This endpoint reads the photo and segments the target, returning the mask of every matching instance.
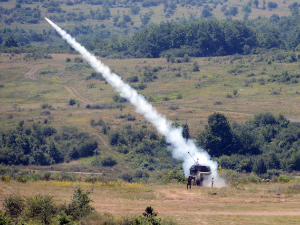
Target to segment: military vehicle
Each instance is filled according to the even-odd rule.
[[[202,186],[203,186],[203,184],[204,180],[209,178],[211,174],[211,170],[209,166],[200,165],[198,162],[198,158],[197,161],[193,158],[189,152],[188,152],[193,159],[194,159],[195,163],[194,165],[190,167],[190,173],[189,180],[193,180],[191,184],[193,185]]]

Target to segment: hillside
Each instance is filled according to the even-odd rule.
[[[293,6],[294,1],[290,0],[283,0],[274,2],[268,1],[224,0],[220,0],[208,1],[204,0],[190,1],[166,1],[156,0],[134,1],[118,1],[114,0],[108,1],[96,0],[78,1],[65,0],[67,1],[11,0],[4,0],[1,2],[0,19],[0,42],[4,42],[12,34],[21,46],[25,45],[30,43],[35,46],[57,46],[65,44],[50,28],[44,18],[45,17],[49,18],[72,33],[81,43],[89,43],[97,37],[101,39],[113,39],[119,36],[125,37],[146,27],[152,28],[154,24],[158,24],[162,22],[172,21],[183,22],[181,21],[204,19],[216,19],[229,21],[236,20],[249,20],[259,18],[269,18],[274,14],[281,16],[298,15],[298,5]]]
[[[29,1],[4,1],[1,10],[2,19],[0,69],[2,142],[1,140],[2,163],[10,165],[38,165],[49,166],[56,163],[60,169],[66,169],[64,165],[72,165],[66,170],[81,171],[107,172],[115,178],[131,179],[125,171],[140,170],[146,172],[171,168],[177,171],[181,169],[181,162],[173,159],[164,138],[124,99],[119,97],[101,75],[97,73],[44,22],[43,15],[48,17],[66,29],[96,55],[108,56],[100,59],[149,101],[177,127],[182,125],[185,138],[197,139],[197,144],[205,148],[224,168],[243,170],[245,159],[248,173],[260,159],[269,165],[268,169],[298,170],[298,137],[292,137],[287,145],[283,140],[285,133],[298,132],[298,125],[289,122],[299,122],[299,85],[298,62],[300,58],[298,15],[299,5],[293,2],[225,1],[168,2],[152,1],[133,2],[101,1],[49,2]],[[210,131],[210,118],[223,118],[231,135],[224,137]],[[269,155],[274,153],[280,161],[280,166],[271,165],[268,161]],[[215,136],[222,141],[218,143],[208,141]],[[212,145],[219,145],[219,152],[214,152]]]
[[[20,126],[20,121],[25,121],[24,128],[30,128],[34,124],[38,124],[42,127],[50,125],[58,131],[53,140],[57,142],[64,126],[74,126],[81,132],[87,132],[97,140],[100,153],[102,158],[112,156],[117,160],[117,165],[113,167],[117,176],[132,168],[148,169],[150,172],[154,168],[175,168],[170,156],[165,150],[159,150],[163,140],[152,126],[140,116],[130,104],[122,101],[109,85],[77,56],[58,54],[52,54],[50,59],[24,60],[24,55],[15,55],[1,54],[1,94],[1,130],[5,132]],[[279,52],[273,52],[268,54],[242,56],[238,55],[223,57],[197,58],[189,58],[188,62],[169,62],[165,59],[126,59],[122,60],[114,59],[103,59],[104,63],[108,65],[125,80],[138,89],[156,107],[158,111],[177,124],[187,124],[190,131],[190,138],[195,139],[204,129],[208,116],[215,112],[219,112],[225,115],[231,123],[236,122],[241,124],[253,118],[254,114],[270,112],[276,115],[282,114],[291,121],[299,121],[298,96],[299,90],[297,69],[299,63],[288,61],[293,53]],[[92,158],[73,165],[78,172],[80,163],[83,170],[105,171],[110,172],[112,167],[89,167],[93,161],[97,166],[97,159]],[[147,145],[138,147],[138,138],[135,146],[130,136],[139,134],[140,131],[146,139],[157,147],[147,153]],[[124,143],[120,139],[115,143],[112,138],[115,131],[123,131]],[[153,77],[153,81],[143,80],[145,78],[149,79],[149,73]],[[200,71],[192,71],[197,63]],[[126,154],[137,146],[134,154]],[[110,130],[104,131],[103,124]],[[100,106],[104,109],[93,109]],[[71,99],[76,103],[72,106]],[[142,85],[143,89],[138,88]]]

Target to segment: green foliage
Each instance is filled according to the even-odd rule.
[[[105,157],[101,159],[101,165],[105,167],[112,167],[116,165],[117,163],[117,162],[113,157],[109,156],[107,157]]]
[[[10,219],[6,217],[5,213],[3,216],[1,212],[0,214],[0,224],[3,225],[12,225],[12,223]]]
[[[5,215],[9,215],[10,219],[5,216],[0,215],[0,224],[7,225],[12,224],[10,218],[12,218],[15,224],[19,224],[19,222],[27,224],[27,223],[50,224],[54,223],[63,224],[70,224],[83,218],[90,214],[94,211],[94,208],[89,205],[92,201],[89,197],[90,192],[88,191],[84,192],[81,188],[77,187],[74,191],[70,204],[66,205],[67,204],[56,206],[54,203],[53,196],[46,195],[44,196],[39,194],[35,196],[26,198],[26,202],[23,197],[10,195],[9,197],[6,197],[3,203],[3,207],[6,213]]]
[[[269,10],[276,9],[278,7],[277,3],[273,2],[268,2],[267,7],[268,5]]]
[[[188,124],[186,123],[184,124],[182,124],[182,129],[183,127],[182,131],[182,135],[185,139],[189,139],[190,137]]]
[[[11,36],[7,38],[4,43],[4,46],[9,48],[12,47],[18,47],[19,46],[16,40]]]
[[[75,57],[74,60],[75,63],[82,63],[83,61],[84,60],[80,57]]]
[[[80,132],[75,128],[71,127],[63,127],[61,134],[53,127],[49,125],[42,125],[33,124],[31,128],[24,122],[20,121],[20,122],[15,130],[1,133],[0,146],[0,163],[12,165],[19,165],[21,164],[26,165],[30,164],[41,165],[49,165],[55,163],[59,163],[64,161],[64,157],[68,156],[72,158],[84,157],[93,155],[99,144],[86,133]]]
[[[263,159],[260,159],[256,161],[255,160],[252,171],[257,174],[263,174],[267,172],[267,168]]]
[[[90,104],[86,105],[86,108],[93,109],[108,109],[121,108],[125,108],[126,106],[126,105],[118,103],[117,104],[107,103],[100,103],[98,104]]]
[[[210,6],[206,5],[205,5],[202,10],[201,15],[201,17],[206,18],[212,17],[213,16],[212,12],[213,10]]]
[[[53,217],[56,212],[56,208],[53,201],[53,196],[47,196],[49,195],[41,196],[43,195],[38,195],[36,196],[27,198],[27,202],[28,206],[26,214],[30,218],[38,220],[44,224],[50,224]]]
[[[193,66],[192,71],[195,72],[200,71],[199,66],[197,61],[196,60],[193,64]]]
[[[208,125],[205,126],[205,131],[201,134],[198,136],[197,141],[198,145],[199,145],[208,151],[210,155],[215,156],[220,156],[224,154],[226,155],[231,154],[235,152],[234,145],[234,136],[230,125],[226,118],[223,114],[214,112],[216,113],[209,116],[208,121]]]
[[[76,187],[78,188],[75,188],[74,193],[72,197],[72,202],[68,205],[67,210],[67,215],[71,215],[74,220],[78,220],[83,217],[88,215],[89,214],[94,211],[94,209],[90,204],[92,201],[89,197],[90,192],[88,191],[84,192],[80,187]]]
[[[121,95],[117,94],[113,96],[113,101],[116,102],[123,103],[121,102],[126,102],[128,101],[124,98],[119,96]]]
[[[77,71],[84,70],[90,68],[90,65],[83,63],[78,63],[76,64],[71,64],[66,66],[65,69],[65,70],[70,71]]]
[[[74,99],[70,99],[69,101],[69,105],[71,105],[71,106],[76,104],[76,100]]]
[[[20,216],[22,213],[24,209],[25,205],[24,199],[22,197],[18,196],[9,195],[8,197],[5,197],[3,204],[4,211],[12,218],[16,218]]]
[[[291,180],[285,176],[282,175],[276,178],[277,183],[278,182],[283,183],[287,183]]]

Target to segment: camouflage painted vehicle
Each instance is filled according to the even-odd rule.
[[[194,180],[192,182],[193,185],[202,186],[203,186],[203,182],[204,180],[209,178],[211,174],[211,170],[210,167],[206,166],[198,165],[200,164],[196,164],[192,166],[191,165],[190,172],[190,179]]]

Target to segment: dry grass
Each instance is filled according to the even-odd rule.
[[[243,122],[252,118],[253,114],[264,112],[280,113],[293,120],[299,120],[299,98],[296,92],[300,93],[299,84],[280,84],[276,82],[261,85],[257,82],[251,83],[250,87],[245,86],[245,80],[250,80],[247,74],[254,72],[256,80],[262,78],[267,79],[272,74],[280,74],[284,71],[294,74],[298,69],[298,63],[273,63],[269,66],[266,61],[272,55],[263,55],[264,59],[262,62],[255,62],[257,55],[243,57],[243,59],[233,60],[234,56],[228,57],[200,58],[194,58],[188,63],[173,64],[167,63],[166,59],[128,59],[120,60],[104,59],[103,62],[109,66],[125,80],[132,75],[137,75],[140,79],[145,66],[155,67],[160,66],[165,68],[158,73],[158,79],[153,82],[147,83],[147,88],[139,92],[146,97],[152,97],[157,101],[152,104],[163,114],[172,120],[176,120],[180,123],[189,123],[192,137],[196,136],[199,131],[203,129],[208,116],[215,111],[223,112],[231,121]],[[101,118],[110,124],[112,128],[119,128],[127,121],[115,118],[119,115],[131,113],[137,117],[136,121],[130,122],[134,127],[146,123],[142,116],[136,115],[134,107],[129,104],[122,111],[118,109],[106,110],[94,110],[86,109],[84,99],[93,103],[112,102],[112,97],[116,94],[111,86],[102,81],[84,79],[94,70],[92,68],[79,71],[65,71],[65,60],[67,56],[73,60],[75,56],[63,54],[57,55],[53,54],[53,59],[45,59],[26,62],[19,60],[22,56],[14,55],[11,60],[9,54],[2,54],[0,58],[1,77],[0,82],[6,86],[1,89],[0,101],[1,105],[1,123],[5,129],[13,128],[17,121],[24,119],[42,120],[48,118],[54,126],[73,125],[90,130],[89,122],[91,118]],[[35,76],[38,80],[31,80],[22,76],[34,66],[39,66],[40,70],[56,68],[57,73],[41,75],[38,71]],[[44,103],[52,104],[51,116],[40,115],[43,110],[40,105]],[[245,65],[244,71],[235,75],[227,72],[237,65]],[[193,61],[197,61],[200,67],[200,72],[191,72]],[[81,100],[80,105],[69,106],[68,102],[70,98]],[[64,86],[73,87],[78,93],[70,93]],[[169,110],[169,105],[179,105],[178,110]],[[272,95],[273,90],[281,90],[280,95]],[[95,88],[88,88],[89,83],[94,83]],[[182,99],[176,99],[178,94],[183,95]],[[170,101],[163,101],[163,97],[168,97]],[[238,94],[233,96],[233,90],[237,90]],[[226,98],[227,94],[231,94],[233,98]],[[174,75],[180,71],[180,78]],[[13,119],[6,119],[12,114]]]
[[[212,223],[217,224],[222,224],[225,220],[230,224],[240,224],[244,223],[259,224],[296,224],[300,222],[299,206],[300,200],[300,189],[293,193],[286,193],[285,190],[292,188],[295,184],[275,184],[271,183],[259,184],[249,184],[236,187],[231,187],[219,189],[202,188],[193,186],[191,190],[186,190],[185,184],[153,185],[139,184],[135,183],[131,184],[119,182],[114,182],[106,183],[100,182],[92,184],[76,181],[78,182],[36,181],[30,181],[26,183],[18,183],[15,181],[6,182],[0,182],[0,201],[10,194],[16,194],[24,196],[32,196],[38,194],[47,194],[55,196],[56,203],[61,204],[69,201],[75,187],[79,186],[85,190],[91,191],[92,204],[98,212],[103,212],[110,213],[117,218],[141,215],[144,209],[150,205],[158,212],[159,217],[166,219],[170,219],[181,224],[208,224]]]

